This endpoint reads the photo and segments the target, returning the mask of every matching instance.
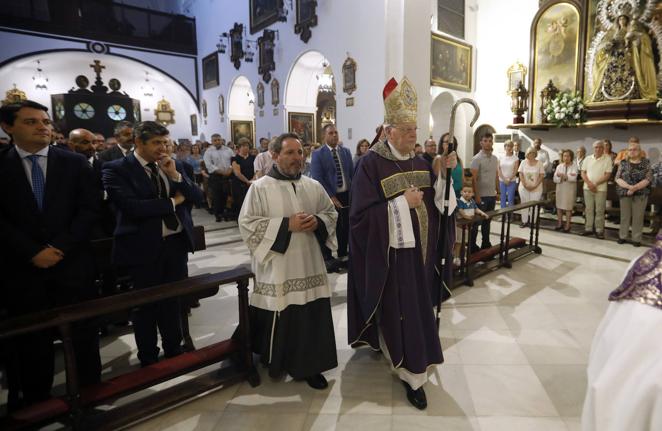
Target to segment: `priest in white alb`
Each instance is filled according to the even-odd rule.
[[[251,253],[253,270],[256,278],[250,301],[250,325],[253,350],[261,356],[262,363],[268,366],[270,376],[277,377],[287,373],[297,380],[305,380],[314,389],[325,389],[328,384],[322,373],[337,366],[336,348],[330,300],[331,293],[320,246],[325,245],[333,250],[337,249],[335,232],[337,216],[334,206],[321,184],[301,174],[304,163],[302,143],[297,135],[286,133],[276,138],[272,145],[276,163],[269,173],[252,184],[247,194],[238,219],[240,232]]]

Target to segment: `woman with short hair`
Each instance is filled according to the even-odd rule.
[[[628,157],[621,161],[616,174],[615,181],[618,185],[617,192],[620,198],[620,226],[618,244],[624,243],[628,235],[628,231],[632,226],[632,244],[636,247],[640,246],[645,212],[652,179],[652,172],[649,159],[643,158],[639,143],[632,142],[628,143]]]

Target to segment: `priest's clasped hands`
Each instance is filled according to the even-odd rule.
[[[423,192],[417,187],[410,185],[410,187],[405,190],[404,195],[410,208],[418,208],[423,202]]]
[[[294,232],[312,232],[316,230],[318,226],[317,218],[313,215],[303,212],[299,212],[289,217],[289,231]]]

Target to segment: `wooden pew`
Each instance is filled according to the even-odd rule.
[[[458,287],[464,285],[473,286],[473,280],[478,277],[502,267],[512,268],[512,261],[533,253],[540,254],[542,251],[538,244],[541,208],[548,204],[548,200],[538,200],[493,211],[487,213],[490,220],[501,216],[500,240],[498,245],[473,253],[467,245],[472,225],[481,223],[484,219],[478,215],[471,219],[456,219],[456,226],[463,229],[460,242],[461,246],[461,265],[456,268],[453,286]],[[533,207],[528,241],[524,238],[510,237],[510,226],[513,220],[513,213]]]
[[[199,394],[213,390],[226,383],[243,379],[248,380],[251,385],[258,386],[260,379],[253,362],[249,333],[248,304],[248,284],[253,275],[248,266],[241,266],[231,270],[214,274],[206,274],[171,283],[84,302],[11,319],[0,322],[0,340],[9,339],[14,336],[54,328],[58,329],[63,342],[66,376],[66,396],[53,398],[18,411],[0,420],[0,428],[9,430],[31,428],[63,419],[73,429],[109,430],[139,421],[150,415],[186,401]],[[157,363],[84,388],[79,387],[71,334],[72,323],[85,320],[165,299],[203,292],[230,283],[237,283],[239,316],[238,338],[229,339],[176,357],[161,360]],[[229,358],[237,364],[221,373],[216,370],[106,412],[95,411],[93,407],[116,399]]]

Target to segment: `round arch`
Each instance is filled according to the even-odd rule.
[[[284,95],[284,106],[289,111],[294,111],[315,112],[319,85],[319,78],[323,73],[326,66],[331,67],[327,57],[320,52],[315,50],[308,50],[299,55],[293,63],[288,74]]]
[[[79,75],[85,75],[92,84],[95,79],[95,72],[88,66],[95,60],[100,60],[103,67],[102,78],[106,87],[112,77],[121,81],[121,91],[140,101],[142,120],[154,120],[157,102],[163,97],[168,101],[175,112],[174,117],[176,123],[168,125],[172,138],[191,138],[191,130],[190,115],[199,115],[199,108],[195,98],[183,84],[166,72],[142,61],[127,56],[110,53],[99,54],[79,49],[54,49],[23,54],[4,61],[0,67],[0,81],[8,83],[8,87],[15,85],[26,93],[28,98],[51,108],[51,95],[65,93],[76,87],[75,78]],[[36,70],[37,60],[48,79],[48,89],[36,89],[32,80]],[[146,91],[145,72],[148,72],[150,91]]]
[[[250,82],[246,76],[239,75],[232,81],[228,95],[228,118],[231,120],[249,120],[251,121],[255,119],[255,96]]]
[[[433,99],[430,110],[431,122],[432,123],[431,132],[432,137],[438,142],[442,134],[449,132],[451,111],[454,104],[457,99],[451,92],[445,91],[439,94]],[[458,143],[458,155],[464,160],[467,153],[467,147],[468,125],[466,118],[465,106],[462,105],[457,109],[455,121],[454,135]]]

